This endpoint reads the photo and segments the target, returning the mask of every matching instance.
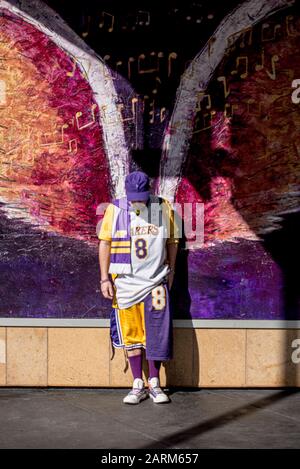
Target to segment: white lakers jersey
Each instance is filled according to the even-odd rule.
[[[171,205],[164,199],[161,205],[157,203],[157,198],[151,195],[150,199],[155,210],[146,207],[138,213],[130,210],[131,252],[131,257],[132,273],[128,274],[112,274],[116,290],[116,297],[117,305],[114,306],[122,309],[127,308],[143,300],[153,288],[161,283],[170,271],[169,267],[167,263],[167,251],[166,244],[170,242],[179,242],[174,227],[174,218],[171,214]],[[99,235],[99,239],[111,240],[112,224],[116,214],[114,211],[122,210],[113,204],[110,204],[107,208],[103,219]]]

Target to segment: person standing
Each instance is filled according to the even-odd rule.
[[[173,359],[173,329],[169,294],[173,281],[179,240],[177,219],[171,204],[165,199],[150,193],[149,177],[143,171],[135,171],[127,175],[125,182],[126,196],[114,199],[106,208],[99,233],[99,259],[101,278],[101,291],[104,297],[112,300],[112,310],[110,318],[110,336],[114,348],[122,348],[129,361],[133,377],[132,389],[122,401],[127,404],[137,404],[150,395],[154,403],[170,402],[169,396],[161,389],[159,375],[161,362]],[[145,385],[142,374],[143,349],[149,364],[148,390]]]

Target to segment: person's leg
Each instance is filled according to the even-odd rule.
[[[145,346],[145,336],[142,318],[141,316],[143,308],[143,303],[138,303],[126,309],[119,309],[118,313],[119,323],[119,327],[121,331],[122,345],[126,351],[127,356],[131,369],[133,377],[133,381],[132,388],[123,400],[124,403],[131,404],[137,404],[149,395],[142,377],[142,367],[143,357],[142,353]]]
[[[126,329],[124,326],[124,331],[126,331],[126,344],[130,346],[134,346],[138,348],[136,348],[127,350],[127,354],[130,364],[133,376],[134,379],[138,378],[142,379],[142,372],[143,350],[142,344],[145,344],[145,336],[143,324],[143,319],[142,315],[143,309],[143,303],[137,303],[129,308],[125,314],[126,316]]]
[[[146,388],[144,384],[144,381],[142,377],[142,363],[143,357],[142,352],[142,348],[138,348],[133,350],[128,350],[127,353],[131,368],[133,376],[133,384],[132,389],[128,394],[123,400],[124,403],[131,404],[137,404],[144,399],[148,397],[148,393]]]
[[[172,318],[170,313],[168,292],[167,285],[162,284],[154,288],[145,300],[145,319],[146,341],[146,358],[149,364],[149,375],[148,382],[149,394],[155,403],[162,403],[170,401],[169,397],[164,392],[160,386],[159,372],[162,361],[172,359]]]
[[[149,379],[155,377],[159,378],[159,374],[161,363],[161,361],[155,360],[148,360],[149,370]]]
[[[144,300],[145,308],[145,320],[146,342],[146,360],[155,360],[166,361],[171,359],[173,354],[173,345],[172,341],[173,337],[172,325],[172,316],[169,301],[169,294],[167,286],[168,285],[162,284],[153,289]]]
[[[128,357],[130,364],[131,369],[133,376],[134,379],[138,378],[142,379],[142,361],[143,357],[142,352],[142,348],[138,348],[133,350],[128,350]]]

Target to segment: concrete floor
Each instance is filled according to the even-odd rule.
[[[60,388],[0,388],[0,448],[138,448],[145,449],[162,448],[300,448],[300,390],[224,390],[172,388],[165,388],[171,399],[171,403],[160,405],[154,404],[150,398],[135,406],[126,405],[121,401],[130,389]]]

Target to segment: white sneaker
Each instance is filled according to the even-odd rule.
[[[128,394],[123,400],[124,403],[131,404],[137,404],[142,400],[148,397],[148,393],[146,387],[145,388],[143,379],[139,378],[135,378],[133,382],[133,385],[131,390]]]
[[[164,393],[160,386],[159,382],[159,378],[155,377],[151,377],[153,378],[148,378],[148,384],[149,388],[148,392],[150,397],[152,398],[154,403],[162,403],[169,402],[170,400],[168,396]]]

